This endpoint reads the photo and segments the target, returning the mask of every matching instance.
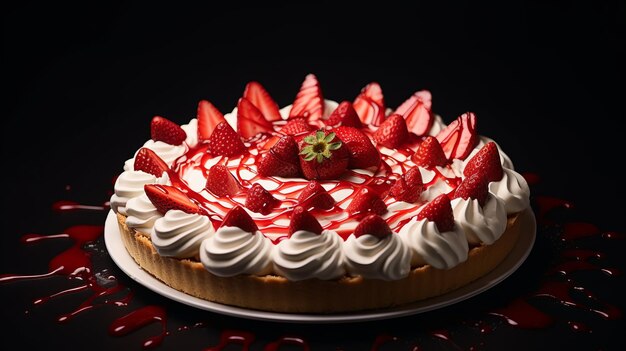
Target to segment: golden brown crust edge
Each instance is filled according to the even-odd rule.
[[[491,245],[472,248],[466,261],[449,270],[440,270],[427,265],[413,269],[406,278],[394,281],[366,280],[359,277],[346,277],[339,280],[327,281],[313,279],[304,281],[292,282],[283,277],[273,275],[261,276],[245,275],[225,278],[216,276],[207,271],[200,262],[184,259],[183,260],[160,256],[154,248],[149,238],[126,226],[126,217],[118,213],[117,217],[122,240],[128,252],[143,269],[172,288],[202,299],[223,304],[258,310],[292,313],[334,313],[367,310],[391,307],[405,304],[444,294],[468,284],[485,275],[499,265],[515,246],[520,234],[519,216],[509,217],[507,229],[500,239]]]

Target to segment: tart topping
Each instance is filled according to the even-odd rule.
[[[367,125],[378,126],[385,120],[385,108],[384,97],[380,85],[376,82],[371,82],[362,89],[360,93],[355,99],[353,103],[354,108],[363,124]]]
[[[181,145],[185,140],[187,136],[184,130],[177,124],[168,119],[158,116],[154,116],[151,122],[151,138],[155,141],[161,141],[171,145]]]
[[[298,198],[299,205],[307,209],[313,207],[313,208],[326,210],[330,209],[334,206],[335,202],[333,198],[323,187],[319,182],[313,180],[307,184],[307,186],[303,189]]]
[[[390,189],[390,194],[397,200],[412,203],[417,203],[424,188],[422,177],[419,169],[417,166],[410,169],[398,179]]]
[[[216,164],[209,169],[205,188],[213,194],[219,197],[233,196],[241,191],[241,186],[237,180],[230,172],[226,166],[218,164]]]
[[[257,166],[259,174],[265,176],[296,177],[301,175],[298,153],[298,147],[293,137],[289,135],[285,135],[278,140],[261,158]]]
[[[239,136],[228,123],[225,121],[218,124],[208,140],[208,152],[215,156],[224,156],[229,157],[241,155],[247,150]]]
[[[349,205],[345,210],[352,215],[370,212],[381,215],[387,212],[387,206],[377,193],[374,192],[370,187],[364,186],[358,190],[356,194]]]
[[[199,213],[200,209],[197,204],[192,201],[187,195],[177,188],[173,186],[154,184],[144,184],[144,190],[147,196],[159,212],[163,214],[172,209],[179,210],[188,213]]]
[[[161,177],[163,173],[169,170],[168,166],[153,150],[143,147],[137,151],[137,153],[134,158],[134,164],[133,169],[151,174],[157,177]]]
[[[431,136],[428,136],[420,143],[418,148],[413,156],[412,160],[419,166],[426,168],[431,168],[437,166],[444,167],[448,162],[448,161],[441,145],[436,138]]]
[[[198,135],[198,139],[201,141],[208,140],[211,136],[216,127],[221,123],[226,121],[222,113],[212,104],[206,100],[201,100],[198,105],[197,111]]]
[[[236,227],[253,234],[259,230],[255,222],[245,210],[245,209],[238,205],[235,205],[226,215],[221,223],[220,227]]]
[[[426,91],[419,91],[414,94],[401,105],[396,110],[394,113],[402,115],[405,119],[409,131],[419,136],[427,134],[430,130],[434,121],[434,117],[430,109],[431,105],[431,100],[430,93]],[[427,100],[428,105],[425,104]]]
[[[436,136],[442,147],[446,156],[449,160],[456,159],[465,159],[471,152],[478,143],[478,135],[476,131],[476,116],[471,112],[463,114],[451,123]]]
[[[279,205],[280,201],[274,197],[273,197],[271,193],[265,189],[260,185],[260,184],[256,183],[248,190],[247,195],[245,202],[245,207],[254,212],[260,213],[266,215],[270,213],[273,209]]]
[[[489,182],[484,173],[477,172],[464,179],[463,180],[456,189],[454,193],[454,198],[471,199],[477,199],[479,203],[482,207],[486,203],[488,195],[488,184]]]
[[[481,172],[484,173],[486,178],[489,182],[501,180],[504,174],[500,159],[499,151],[495,142],[488,142],[468,161],[464,169],[463,174],[467,177],[475,173]]]
[[[295,99],[289,114],[289,119],[297,117],[303,117],[310,121],[318,120],[322,117],[324,109],[324,101],[321,89],[317,77],[313,74],[308,74],[305,78]]]
[[[246,86],[243,95],[243,97],[250,101],[253,105],[259,109],[267,121],[275,121],[282,120],[277,103],[273,100],[271,96],[261,84],[255,81],[251,81]]]
[[[450,199],[446,194],[441,194],[424,206],[422,210],[417,215],[417,220],[421,220],[426,219],[435,223],[440,232],[452,231],[454,227],[454,218],[452,209]]]
[[[322,233],[323,229],[322,227],[315,217],[302,206],[296,206],[293,211],[291,217],[288,231],[290,236],[294,233],[300,230],[304,230],[318,234]]]
[[[306,179],[336,179],[348,168],[349,156],[347,149],[339,138],[337,138],[334,132],[326,132],[321,129],[304,137],[300,144],[300,163],[303,174]]]
[[[345,126],[341,126],[333,129],[333,130],[346,147],[350,155],[348,168],[353,169],[365,169],[373,166],[378,167],[380,163],[381,157],[378,151],[371,141],[370,138],[357,128]]]
[[[261,111],[245,97],[239,99],[237,107],[237,131],[243,138],[248,139],[260,133],[272,132],[273,130],[272,124],[266,119]]]
[[[307,123],[305,118],[293,118],[286,123],[279,131],[281,133],[287,135],[298,135],[310,132],[313,128]]]
[[[415,93],[401,104],[394,112],[401,115],[406,116],[409,111],[419,103],[423,104],[427,110],[432,110],[432,94],[427,90],[420,90]]]
[[[374,135],[374,140],[379,144],[391,149],[396,148],[403,144],[409,138],[409,133],[406,122],[402,116],[397,114],[391,114],[381,125]]]
[[[370,214],[361,220],[359,224],[354,231],[354,236],[357,238],[363,235],[368,234],[373,235],[379,238],[383,238],[389,235],[392,235],[392,231],[386,222],[383,218],[376,214]]]
[[[326,126],[334,127],[343,126],[358,128],[362,128],[363,127],[358,115],[350,101],[342,101],[332,113],[329,117],[325,122]]]

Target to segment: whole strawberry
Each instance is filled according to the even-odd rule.
[[[349,158],[348,150],[334,132],[320,130],[311,133],[302,139],[299,146],[300,152],[300,163],[303,174],[306,179],[337,179],[340,175],[344,173],[348,166]]]

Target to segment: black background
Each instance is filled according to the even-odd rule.
[[[2,272],[41,272],[47,259],[26,257],[33,252],[19,246],[19,237],[26,232],[52,233],[64,224],[48,210],[54,201],[66,198],[89,203],[107,201],[112,178],[121,172],[123,163],[149,136],[149,120],[157,114],[182,124],[194,117],[198,100],[209,99],[224,113],[231,111],[248,80],[259,80],[281,106],[291,103],[306,73],[316,73],[326,97],[334,100],[353,99],[370,80],[381,83],[388,107],[396,107],[417,89],[430,89],[433,94],[433,109],[449,122],[468,109],[477,113],[480,133],[496,140],[513,160],[518,171],[538,173],[543,181],[535,191],[571,200],[583,220],[597,224],[602,230],[624,231],[624,174],[619,170],[624,161],[624,102],[625,4],[617,1],[561,2],[509,2],[505,5],[464,2],[449,4],[422,2],[340,6],[334,2],[229,4],[192,6],[121,3],[112,1],[97,6],[25,3],[3,9],[3,71],[2,146],[5,186],[3,190]],[[62,329],[43,317],[15,324],[28,330],[10,332],[28,345],[62,345],[72,327]],[[91,336],[94,348],[126,345],[123,340],[110,338],[85,316],[85,333],[75,337],[77,344]],[[19,316],[20,305],[3,302],[7,317]],[[199,313],[171,304],[176,314]],[[38,296],[33,285],[22,285],[28,296]],[[41,344],[25,339],[36,328]],[[351,340],[338,342],[348,350]],[[272,329],[254,324],[249,328]],[[12,287],[11,294],[23,291]],[[312,345],[336,348],[331,344]]]

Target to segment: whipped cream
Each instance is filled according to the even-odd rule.
[[[530,205],[530,189],[526,180],[522,175],[511,169],[503,168],[504,174],[502,179],[498,181],[489,183],[489,191],[504,202],[507,215],[519,212],[529,207]]]
[[[185,143],[178,145],[173,145],[160,141],[155,141],[151,139],[144,143],[143,147],[147,148],[153,151],[170,167],[172,166],[176,159],[184,154],[188,149]],[[124,166],[124,171],[134,170],[134,158],[139,150],[139,148],[132,158],[125,161]],[[187,139],[194,137],[192,136],[190,137],[189,133],[187,133]],[[197,134],[196,137],[197,140]]]
[[[133,198],[129,200],[126,206],[127,217],[126,220],[126,225],[130,228],[134,229],[141,234],[145,236],[150,236],[154,225],[157,219],[163,217],[161,213],[156,208],[144,192],[142,195]]]
[[[181,128],[185,131],[187,138],[186,136],[185,142],[188,146],[190,148],[197,146],[198,142],[198,122],[196,118],[194,118],[190,120],[188,124],[181,125]]]
[[[277,246],[274,255],[274,267],[276,272],[284,276],[291,281],[296,281],[314,278],[325,280],[329,280],[341,277],[345,274],[345,270],[343,266],[342,240],[336,232],[328,230],[324,230],[321,234],[301,230],[295,232],[287,239],[280,242]]]
[[[200,250],[200,259],[202,263],[207,270],[215,275],[223,277],[228,277],[242,274],[255,275],[265,275],[272,272],[273,245],[270,240],[259,231],[253,233],[247,232],[237,227],[233,227],[225,226],[218,229],[213,236],[206,238],[202,243]]]
[[[169,210],[163,217],[156,220],[151,235],[151,239],[154,246],[160,255],[164,256],[180,258],[187,258],[197,256],[199,247],[204,239],[213,235],[214,231],[213,227],[208,217],[203,215],[187,213],[179,210]]]
[[[434,115],[434,120],[430,130],[429,129],[428,135],[435,137],[442,130],[446,127],[446,125],[443,121],[442,117],[438,115]]]
[[[434,222],[427,219],[418,220],[416,216],[399,231],[399,236],[406,245],[412,251],[411,265],[415,267],[428,264],[438,269],[450,269],[467,260],[469,248],[465,235],[461,227],[455,223],[453,231],[440,232],[438,228]]]
[[[483,207],[479,203],[477,199],[469,199],[456,198],[451,201],[455,220],[460,227],[462,228],[469,243],[474,245],[483,244],[489,245],[499,239],[506,229],[507,225],[507,216],[503,201],[490,193]]]
[[[359,275],[367,279],[397,280],[406,277],[410,271],[410,250],[408,246],[404,244],[397,234],[393,233],[381,239],[373,235],[367,234],[362,235],[357,238],[352,233],[343,244],[347,271],[353,275]]]
[[[126,204],[132,198],[139,196],[144,193],[144,185],[149,184],[156,183],[157,179],[154,175],[140,171],[123,171],[118,177],[114,185],[114,193],[111,197],[110,201],[111,209],[116,213],[120,213],[127,216]]]

